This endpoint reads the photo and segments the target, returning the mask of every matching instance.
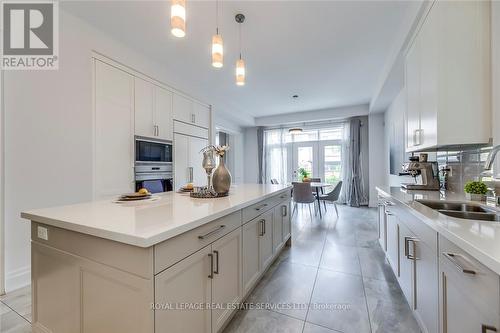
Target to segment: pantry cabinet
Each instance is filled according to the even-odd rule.
[[[202,156],[200,152],[202,149],[208,145],[208,139],[200,138],[177,133],[174,133],[174,165],[175,189],[187,183],[193,183],[197,186],[201,186],[206,185],[207,181],[206,174],[202,166]]]
[[[98,60],[95,60],[94,65],[95,89],[94,93],[95,99],[95,110],[94,117],[95,121],[94,142],[95,157],[94,164],[94,198],[101,198],[120,193],[132,192],[135,188],[134,176],[134,76]]]
[[[134,78],[135,92],[135,135],[145,137],[155,138],[172,141],[172,93],[147,81],[136,77]]]
[[[491,100],[490,31],[490,1],[448,1],[438,0],[432,4],[413,40],[406,54],[405,67],[405,81],[407,96],[406,119],[406,151],[419,151],[440,146],[488,143],[491,136]]]

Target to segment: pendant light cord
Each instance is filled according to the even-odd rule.
[[[220,1],[216,0],[216,33],[218,36],[219,32],[219,2]]]
[[[239,52],[240,50],[239,54],[239,58],[241,61],[242,55],[241,57],[242,52],[241,51],[242,49],[241,44],[242,46],[241,39],[241,23],[239,23]]]

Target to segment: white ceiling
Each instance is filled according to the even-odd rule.
[[[224,1],[220,27],[224,40],[225,62],[223,68],[218,70],[210,66],[210,41],[215,29],[215,1],[187,1],[187,36],[183,39],[177,39],[169,34],[169,1],[79,1],[63,2],[62,8],[83,19],[131,47],[164,64],[172,76],[170,83],[175,84],[177,77],[190,84],[188,93],[215,105],[215,107],[238,118],[259,117],[292,112],[331,108],[349,105],[369,103],[397,37],[398,28],[402,26],[410,11],[414,10],[409,1]],[[246,60],[247,78],[245,87],[237,87],[234,82],[234,68],[238,53],[237,24],[234,20],[234,15],[239,12],[245,13],[246,20],[242,27],[242,38],[243,56]],[[300,96],[298,100],[290,98],[294,93]]]

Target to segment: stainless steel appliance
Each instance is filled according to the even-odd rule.
[[[407,174],[411,176],[415,179],[415,183],[407,183],[400,185],[404,188],[411,190],[439,190],[440,186],[438,172],[438,166],[437,162],[421,162],[411,161],[403,164],[403,174]]]
[[[157,164],[172,164],[173,159],[173,155],[172,142],[170,141],[157,140],[140,137],[136,137],[135,146],[135,156],[136,164],[148,164],[152,163]]]
[[[149,192],[154,193],[168,192],[173,190],[173,181],[172,164],[160,163],[161,164],[148,163],[146,164],[136,163],[135,168],[135,183],[136,191],[142,188],[146,188]]]

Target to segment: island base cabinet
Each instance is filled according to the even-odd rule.
[[[159,274],[155,278],[155,332],[161,332],[178,333],[189,332],[210,333],[212,329],[211,312],[206,306],[212,302],[212,267],[213,259],[211,246],[207,246]],[[184,305],[189,306],[202,306],[202,309],[194,308],[181,309]]]
[[[471,332],[490,333],[500,331],[500,301],[499,276],[473,259],[469,255],[440,236],[440,257],[439,261],[440,267],[440,299],[439,303],[441,319],[441,333]]]
[[[270,210],[247,223],[243,227],[243,278],[244,294],[247,294],[254,286],[260,277],[262,272],[269,266],[273,258],[273,239],[272,235],[273,221],[273,210]]]
[[[214,256],[214,262],[212,288],[212,302],[215,306],[212,310],[212,332],[219,332],[228,319],[230,318],[236,306],[241,300],[243,290],[242,283],[242,229],[238,228],[212,244],[212,252]]]
[[[285,207],[287,207],[283,205],[279,205],[274,208],[273,229],[273,251],[275,252],[279,250],[279,249],[283,244],[283,226]]]
[[[90,333],[115,332],[127,333],[152,332],[154,328],[153,312],[151,308],[151,301],[153,294],[153,284],[152,280],[142,278],[59,250],[48,246],[32,242],[32,275],[33,328],[33,332],[54,333],[81,332]]]
[[[290,216],[291,210],[291,202],[289,201],[282,205],[283,215],[282,223],[283,223],[282,231],[283,235],[283,240],[284,242],[288,240],[290,238],[291,234],[291,214]]]

